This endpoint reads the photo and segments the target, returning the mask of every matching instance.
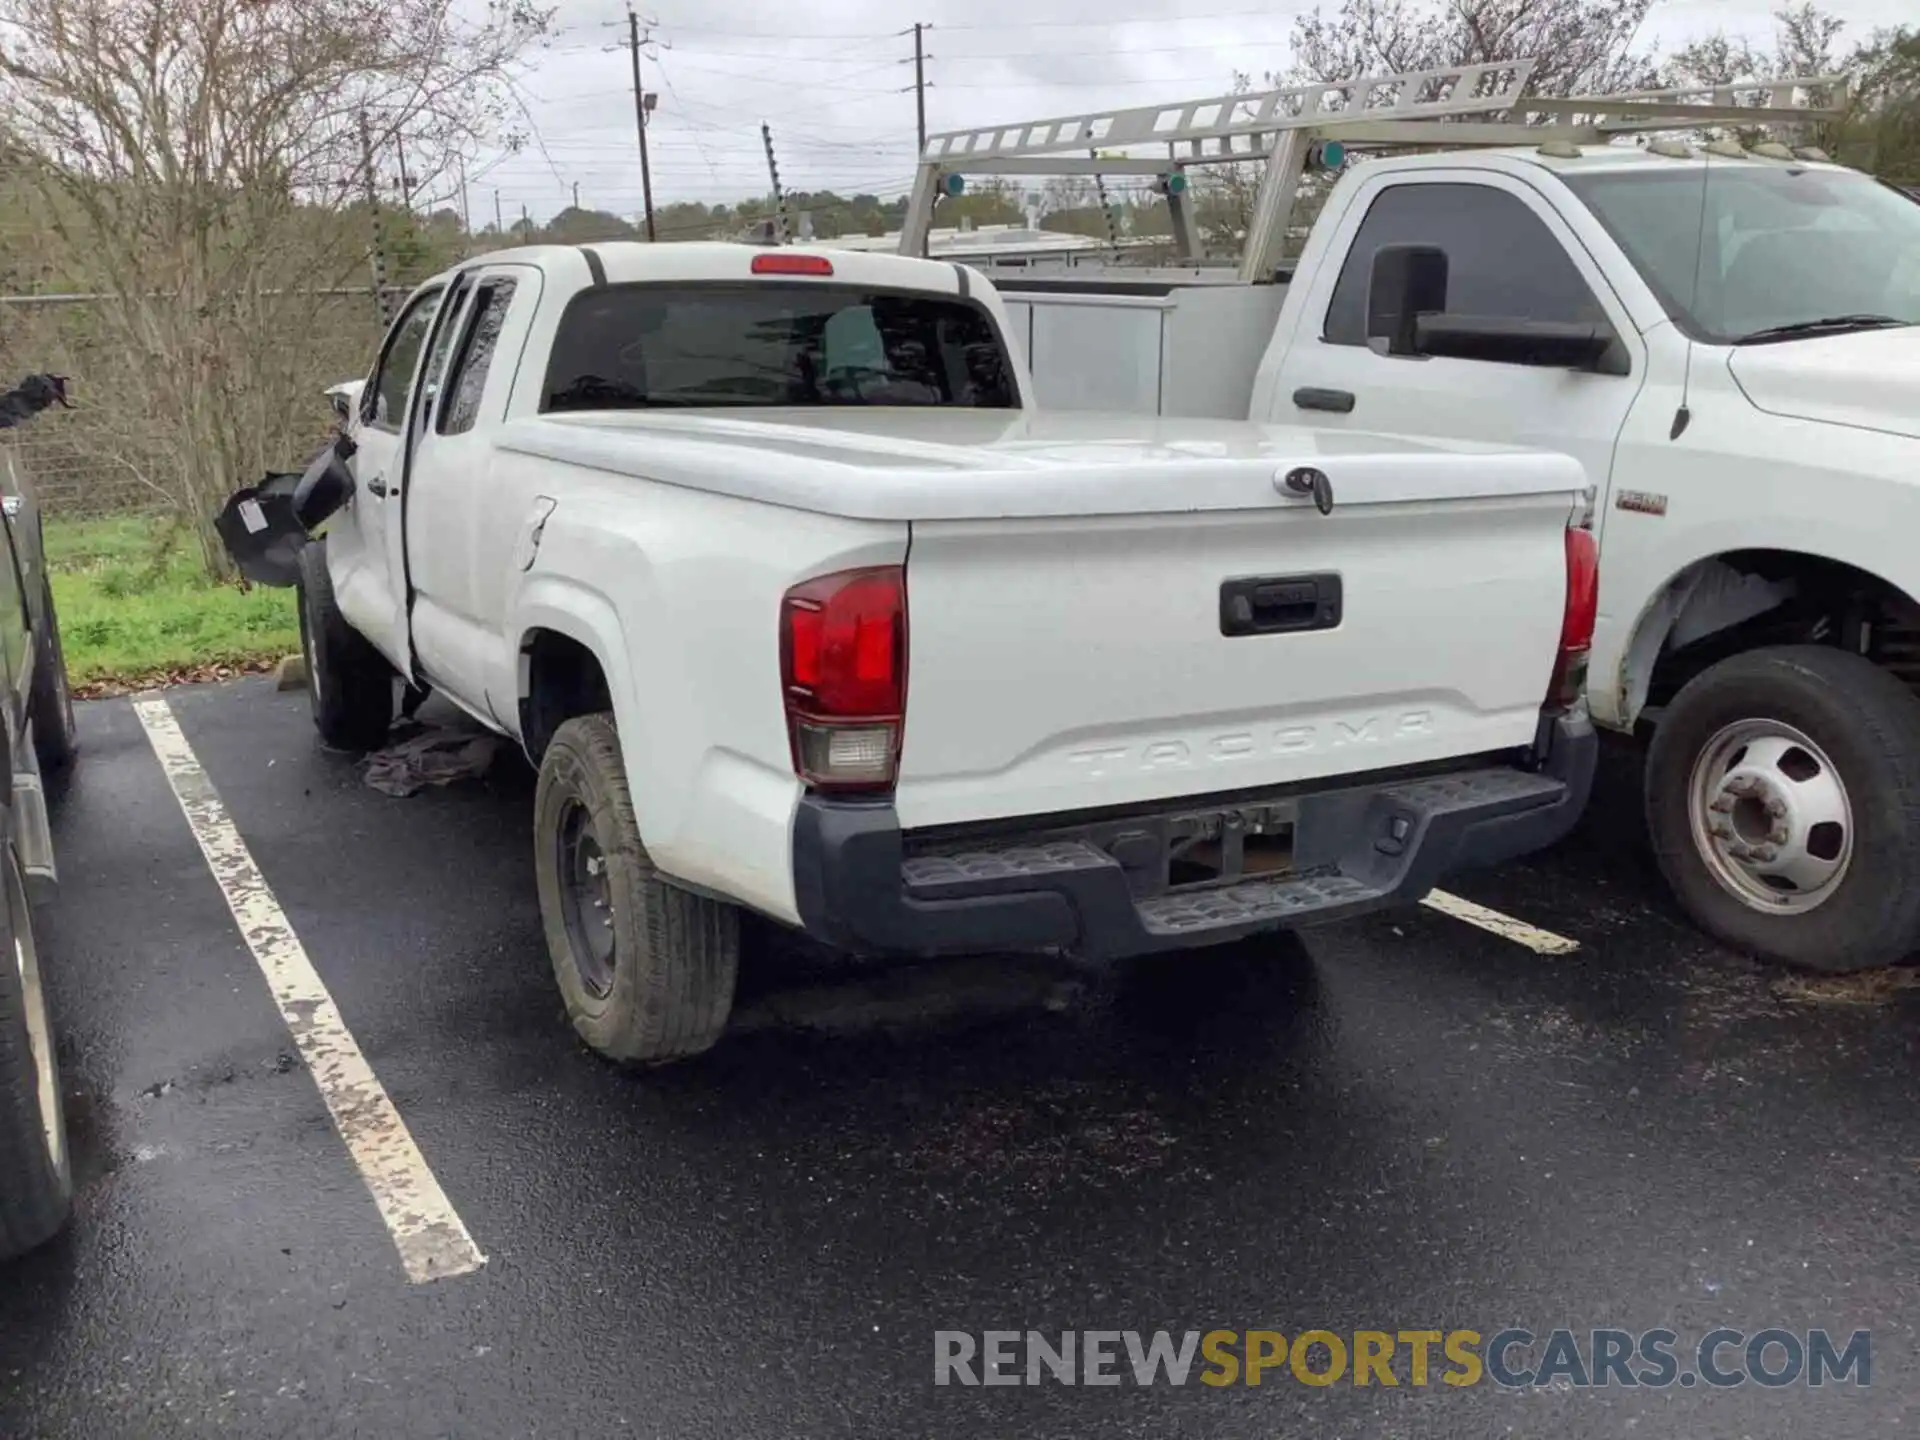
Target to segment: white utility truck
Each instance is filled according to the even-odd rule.
[[[848,950],[879,955],[1061,948],[1101,957],[1214,942],[1420,897],[1444,870],[1530,851],[1565,834],[1585,801],[1597,745],[1578,699],[1593,601],[1591,493],[1577,461],[1503,447],[1392,442],[1252,423],[1038,414],[998,296],[962,266],[891,256],[718,244],[514,249],[474,260],[420,288],[397,317],[366,381],[339,389],[342,435],[292,492],[242,502],[237,556],[257,569],[269,537],[327,522],[324,539],[295,550],[312,709],[323,740],[340,747],[377,746],[394,718],[396,679],[431,689],[520,744],[539,769],[533,852],[551,961],[571,1016],[588,1043],[616,1059],[670,1060],[713,1044],[731,1005],[743,907]]]
[[[904,235],[907,248],[961,174],[1096,170],[1162,177],[1182,246],[1192,250],[1188,167],[1249,160],[1266,168],[1237,269],[992,270],[1032,364],[1041,405],[1303,422],[1349,434],[1560,449],[1579,460],[1599,489],[1600,597],[1590,670],[1590,712],[1602,727],[1650,734],[1644,797],[1654,851],[1681,904],[1710,933],[1758,954],[1831,971],[1890,962],[1920,946],[1920,370],[1920,203],[1801,146],[1681,139],[1683,126],[1792,127],[1829,114],[1845,79],[1830,76],[1722,90],[1564,100],[1522,99],[1528,62],[1222,97],[930,137]],[[1291,272],[1276,270],[1302,173],[1332,187]],[[1446,564],[1410,538],[1408,564],[1441,585]]]

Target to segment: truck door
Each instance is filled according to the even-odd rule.
[[[542,276],[533,265],[497,264],[464,272],[460,278],[472,295],[444,327],[447,359],[434,367],[435,394],[416,420],[404,515],[413,643],[421,665],[437,689],[481,715],[493,714],[488,695],[506,685],[511,702],[517,702],[517,649],[501,631],[503,596],[512,577],[505,554],[492,554],[482,537],[499,534],[525,541],[533,498],[496,487],[491,471],[495,433],[505,419],[519,357],[538,307]]]
[[[412,671],[408,640],[403,571],[399,563],[399,511],[409,404],[445,290],[434,286],[413,296],[389,332],[347,431],[357,448],[349,463],[355,482],[353,497],[332,523],[326,536],[337,602],[348,621],[410,679]]]
[[[1310,288],[1271,398],[1270,420],[1419,437],[1473,440],[1538,447],[1574,455],[1601,496],[1605,494],[1616,442],[1646,372],[1646,357],[1639,331],[1583,247],[1539,193],[1516,178],[1482,170],[1384,174],[1362,188],[1338,219],[1329,257],[1306,282]],[[1474,359],[1392,356],[1369,344],[1367,299],[1375,252],[1388,243],[1436,246],[1447,252],[1447,310],[1453,314],[1574,322],[1606,321],[1616,335],[1615,373],[1592,373]]]

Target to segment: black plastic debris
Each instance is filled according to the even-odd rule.
[[[215,520],[216,531],[242,574],[251,582],[269,587],[290,587],[298,583],[298,554],[309,538],[294,514],[293,495],[302,477],[298,472],[268,474],[259,484],[235,491]]]
[[[67,396],[67,377],[41,373],[27,376],[13,389],[0,393],[0,429],[10,428],[56,404],[65,409],[74,409]]]
[[[343,506],[352,494],[353,482],[344,462],[355,452],[351,440],[338,435],[316,453],[303,472],[270,473],[258,484],[234,492],[215,520],[216,531],[242,574],[253,583],[274,587],[291,587],[298,583],[299,553],[314,529]]]

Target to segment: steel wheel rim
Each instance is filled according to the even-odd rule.
[[[556,834],[557,860],[563,917],[573,961],[583,985],[596,998],[605,998],[613,987],[617,959],[607,858],[595,832],[590,812],[580,800],[571,798],[564,804]]]
[[[56,1174],[65,1173],[65,1140],[60,1108],[50,1017],[28,919],[22,912],[22,897],[16,885],[12,900],[14,904],[14,953],[20,981],[29,1046],[35,1067],[37,1098],[50,1165]]]
[[[1854,818],[1844,780],[1822,748],[1797,728],[1777,720],[1747,719],[1725,726],[1702,748],[1692,768],[1688,788],[1689,825],[1693,843],[1716,883],[1750,908],[1772,915],[1808,913],[1829,900],[1847,876],[1854,846]]]

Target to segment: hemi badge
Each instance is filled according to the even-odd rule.
[[[1663,494],[1630,490],[1620,490],[1616,496],[1616,508],[1664,517],[1668,506],[1668,498]]]

